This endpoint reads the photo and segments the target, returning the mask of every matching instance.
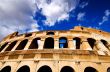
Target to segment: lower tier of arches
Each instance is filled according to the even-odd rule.
[[[110,72],[110,62],[106,62],[102,63],[104,62],[99,63],[91,62],[81,62],[75,61],[77,62],[73,61],[66,60],[66,61],[51,60],[47,60],[35,61],[30,61],[26,60],[24,61],[9,61],[2,63],[4,62],[0,62],[0,72]]]

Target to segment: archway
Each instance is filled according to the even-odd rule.
[[[28,41],[26,38],[25,40],[21,41],[19,45],[17,46],[16,50],[23,50],[26,45]]]
[[[95,68],[91,67],[86,67],[84,71],[85,72],[98,72]]]
[[[107,72],[110,72],[110,66],[107,70]]]
[[[39,43],[41,40],[41,38],[37,38],[33,39],[33,40],[31,44],[30,43],[29,49],[38,49],[40,43]]]
[[[64,66],[61,70],[60,72],[74,72],[74,69],[73,68],[68,66]]]
[[[68,48],[68,42],[66,37],[63,37],[59,38],[59,48]]]
[[[17,41],[12,42],[8,47],[7,47],[5,51],[11,51],[15,45],[16,45]]]
[[[108,42],[102,39],[101,40],[102,44],[103,43],[106,48],[110,48],[108,46]]]
[[[29,66],[25,65],[21,67],[16,71],[19,72],[30,72],[30,70]]]
[[[8,44],[8,42],[7,42],[0,47],[0,51],[2,51]]]
[[[49,49],[54,48],[54,39],[50,37],[48,38],[46,38],[44,45],[45,50],[46,49]]]
[[[54,32],[47,32],[47,35],[54,35]]]
[[[73,43],[76,48],[76,49],[80,49],[81,39],[77,37],[73,38]]]
[[[11,72],[11,67],[9,66],[7,66],[3,68],[0,72]]]
[[[92,38],[88,38],[87,40],[92,49],[94,48],[96,41],[96,40]]]
[[[50,67],[45,65],[45,66],[40,67],[38,71],[36,72],[52,72],[51,68]]]

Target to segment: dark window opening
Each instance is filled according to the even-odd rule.
[[[108,42],[104,40],[101,40],[101,41],[104,45],[104,46],[108,48]]]
[[[68,48],[68,44],[67,39],[68,38],[62,37],[60,38],[59,39],[59,48]]]
[[[82,30],[85,28],[81,27],[81,31]]]
[[[74,44],[76,48],[76,49],[80,49],[80,44],[81,42],[80,38],[76,38],[78,37],[74,38],[73,39]]]
[[[0,72],[11,72],[11,67],[9,66],[7,66],[3,68]]]
[[[25,37],[29,37],[33,35],[30,33],[29,34],[25,34]]]
[[[46,38],[44,45],[45,50],[46,49],[49,49],[54,48],[54,39],[50,37],[48,38]]]
[[[16,71],[19,72],[30,72],[30,70],[29,66],[25,66],[27,65],[21,67]]]
[[[12,42],[8,47],[7,47],[5,51],[11,51],[14,46],[16,45],[17,41]]]
[[[40,42],[41,39],[39,38],[35,38],[32,42],[30,46],[29,45],[29,49],[38,49]]]
[[[110,72],[110,68],[109,69],[108,67],[107,72]]]
[[[92,49],[94,48],[96,41],[95,39],[89,38],[87,40]]]
[[[66,66],[62,68],[60,72],[74,72],[73,68],[68,66]]]
[[[85,72],[99,72],[97,70],[91,67],[86,67],[84,71]]]
[[[47,32],[47,35],[54,35],[54,32]]]
[[[20,50],[24,49],[25,45],[27,44],[28,40],[27,39],[22,41],[21,41],[19,45],[17,46],[16,50]]]
[[[43,66],[39,68],[38,72],[52,72],[51,68],[48,66]]]
[[[1,51],[6,47],[8,43],[3,44],[0,48],[0,52]]]

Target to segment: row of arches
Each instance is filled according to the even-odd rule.
[[[16,71],[19,72],[30,72],[30,70],[29,66],[26,65],[21,67]],[[11,72],[11,66],[7,66],[2,69],[1,70],[0,72]]]
[[[49,37],[45,39],[43,48],[46,49],[53,49],[54,47],[54,43],[55,45],[54,40],[55,42],[54,38],[50,37]],[[41,39],[42,38],[36,38],[34,39],[33,39],[28,49],[38,49],[40,45]],[[59,48],[68,48],[69,47],[68,42],[69,42],[67,38],[65,37],[60,37],[59,40]],[[73,45],[77,48],[75,49],[80,49],[81,41],[81,39],[77,37],[76,37],[74,38],[73,39]],[[28,41],[28,39],[24,39],[26,40],[21,41],[19,45],[17,46],[15,50],[23,50],[26,45]],[[92,38],[87,38],[87,41],[92,49],[93,49],[96,43],[96,40]],[[16,45],[17,41],[15,41],[9,44],[9,46],[4,50],[7,51],[11,51],[15,45]],[[109,47],[108,44],[109,46],[108,42],[102,39],[101,40],[101,41],[107,49]],[[1,46],[0,51],[2,51],[8,44],[8,42],[7,42]]]
[[[45,65],[41,67],[36,71],[39,72],[52,72],[52,70],[49,66]],[[61,68],[60,72],[75,72],[75,71],[72,67],[68,66],[65,66]],[[25,65],[21,67],[15,72],[30,72],[30,67],[26,65]],[[84,70],[84,72],[98,72],[95,68],[91,67],[86,67]],[[4,66],[6,67],[2,68],[0,72],[11,72],[11,66]],[[110,68],[108,68],[106,72],[110,72]]]

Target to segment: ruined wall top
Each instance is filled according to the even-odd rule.
[[[59,36],[63,34],[64,36],[68,35],[68,36],[72,34],[75,36],[80,36],[91,37],[97,39],[98,38],[102,38],[106,40],[106,39],[109,40],[108,38],[110,38],[110,33],[108,32],[106,32],[104,31],[91,28],[84,27],[80,26],[75,26],[74,28],[69,30],[65,30],[55,31],[56,30],[52,31],[53,30],[47,31],[40,31],[28,33],[20,34],[17,32],[15,32],[5,37],[1,42],[7,40],[14,38],[14,39],[20,37],[18,38],[22,37],[20,38],[25,38],[26,36],[27,35],[32,34],[33,38],[35,36],[40,36],[41,34],[41,37],[44,36],[46,37],[46,33],[48,32],[52,32],[55,33],[54,36]],[[34,35],[33,36],[33,34],[34,34]]]

